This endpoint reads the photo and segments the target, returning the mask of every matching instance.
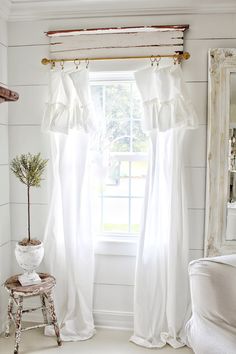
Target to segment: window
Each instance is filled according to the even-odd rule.
[[[100,234],[106,235],[121,236],[134,235],[138,233],[140,229],[140,219],[143,201],[147,163],[147,153],[148,141],[146,135],[142,132],[141,125],[141,103],[135,82],[131,79],[122,81],[118,79],[114,80],[109,79],[104,81],[99,80],[91,82],[91,90],[97,113],[101,110],[102,124],[102,131],[99,145],[107,162],[106,175],[102,184],[99,197],[100,212],[99,214]]]

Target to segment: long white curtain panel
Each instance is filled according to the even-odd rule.
[[[150,67],[135,73],[136,82],[142,98],[144,111],[143,120],[143,129],[149,134],[150,140],[149,169],[147,178],[142,225],[137,258],[135,292],[134,315],[134,334],[130,340],[141,346],[161,348],[168,343],[173,347],[177,348],[185,345],[185,325],[190,315],[190,298],[188,280],[188,219],[185,192],[183,157],[184,139],[186,131],[197,127],[197,117],[186,91],[180,66],[176,64],[168,67]]]
[[[51,72],[50,89],[50,99],[47,105],[42,125],[42,130],[50,133],[51,147],[51,157],[52,187],[49,214],[44,240],[45,252],[45,261],[48,271],[55,275],[57,282],[55,293],[55,299],[58,318],[60,324],[62,340],[67,341],[85,340],[93,336],[95,332],[92,311],[94,263],[91,211],[90,184],[90,157],[89,150],[92,133],[94,129],[93,117],[90,100],[88,70],[84,69],[67,72],[63,70],[55,70]],[[49,325],[45,333],[50,336],[53,332]]]

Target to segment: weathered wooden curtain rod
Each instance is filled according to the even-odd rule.
[[[59,63],[72,62],[87,61],[87,62],[91,61],[95,61],[116,60],[137,59],[142,59],[163,58],[171,58],[175,59],[179,61],[183,60],[187,60],[190,58],[190,54],[188,52],[184,52],[182,53],[170,54],[166,54],[150,56],[138,56],[130,57],[132,56],[125,57],[127,56],[119,57],[110,57],[90,58],[81,58],[55,59],[51,59],[43,58],[41,62],[43,65]]]

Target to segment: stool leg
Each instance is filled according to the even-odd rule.
[[[13,299],[13,295],[11,294],[9,295],[8,306],[8,310],[7,321],[6,325],[5,336],[8,337],[10,333],[10,329],[11,317],[13,306],[14,301]]]
[[[45,298],[43,294],[40,294],[41,303],[42,307],[42,315],[43,313],[44,323],[47,324],[48,324],[47,313],[46,307]]]
[[[14,354],[18,354],[19,347],[21,335],[21,321],[22,317],[23,303],[23,297],[21,296],[19,296],[18,301],[16,314],[15,321],[16,328],[15,337],[15,343]]]
[[[60,332],[59,328],[55,311],[54,303],[53,298],[52,292],[48,292],[50,293],[47,293],[48,305],[49,314],[51,319],[52,324],[54,327],[55,332],[57,339],[58,346],[61,346],[62,344],[62,342],[60,336]]]

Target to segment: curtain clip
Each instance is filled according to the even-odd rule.
[[[89,65],[89,59],[86,59],[86,69],[88,69]]]
[[[77,71],[79,64],[80,66],[80,60],[79,59],[75,59],[74,62],[76,69]]]
[[[175,66],[178,62],[178,65],[181,61],[181,59],[180,55],[175,55],[173,58],[174,64]]]
[[[60,63],[61,69],[62,70],[64,70],[64,61],[63,59]]]
[[[52,61],[51,64],[51,69],[52,71],[55,67],[55,61]]]

